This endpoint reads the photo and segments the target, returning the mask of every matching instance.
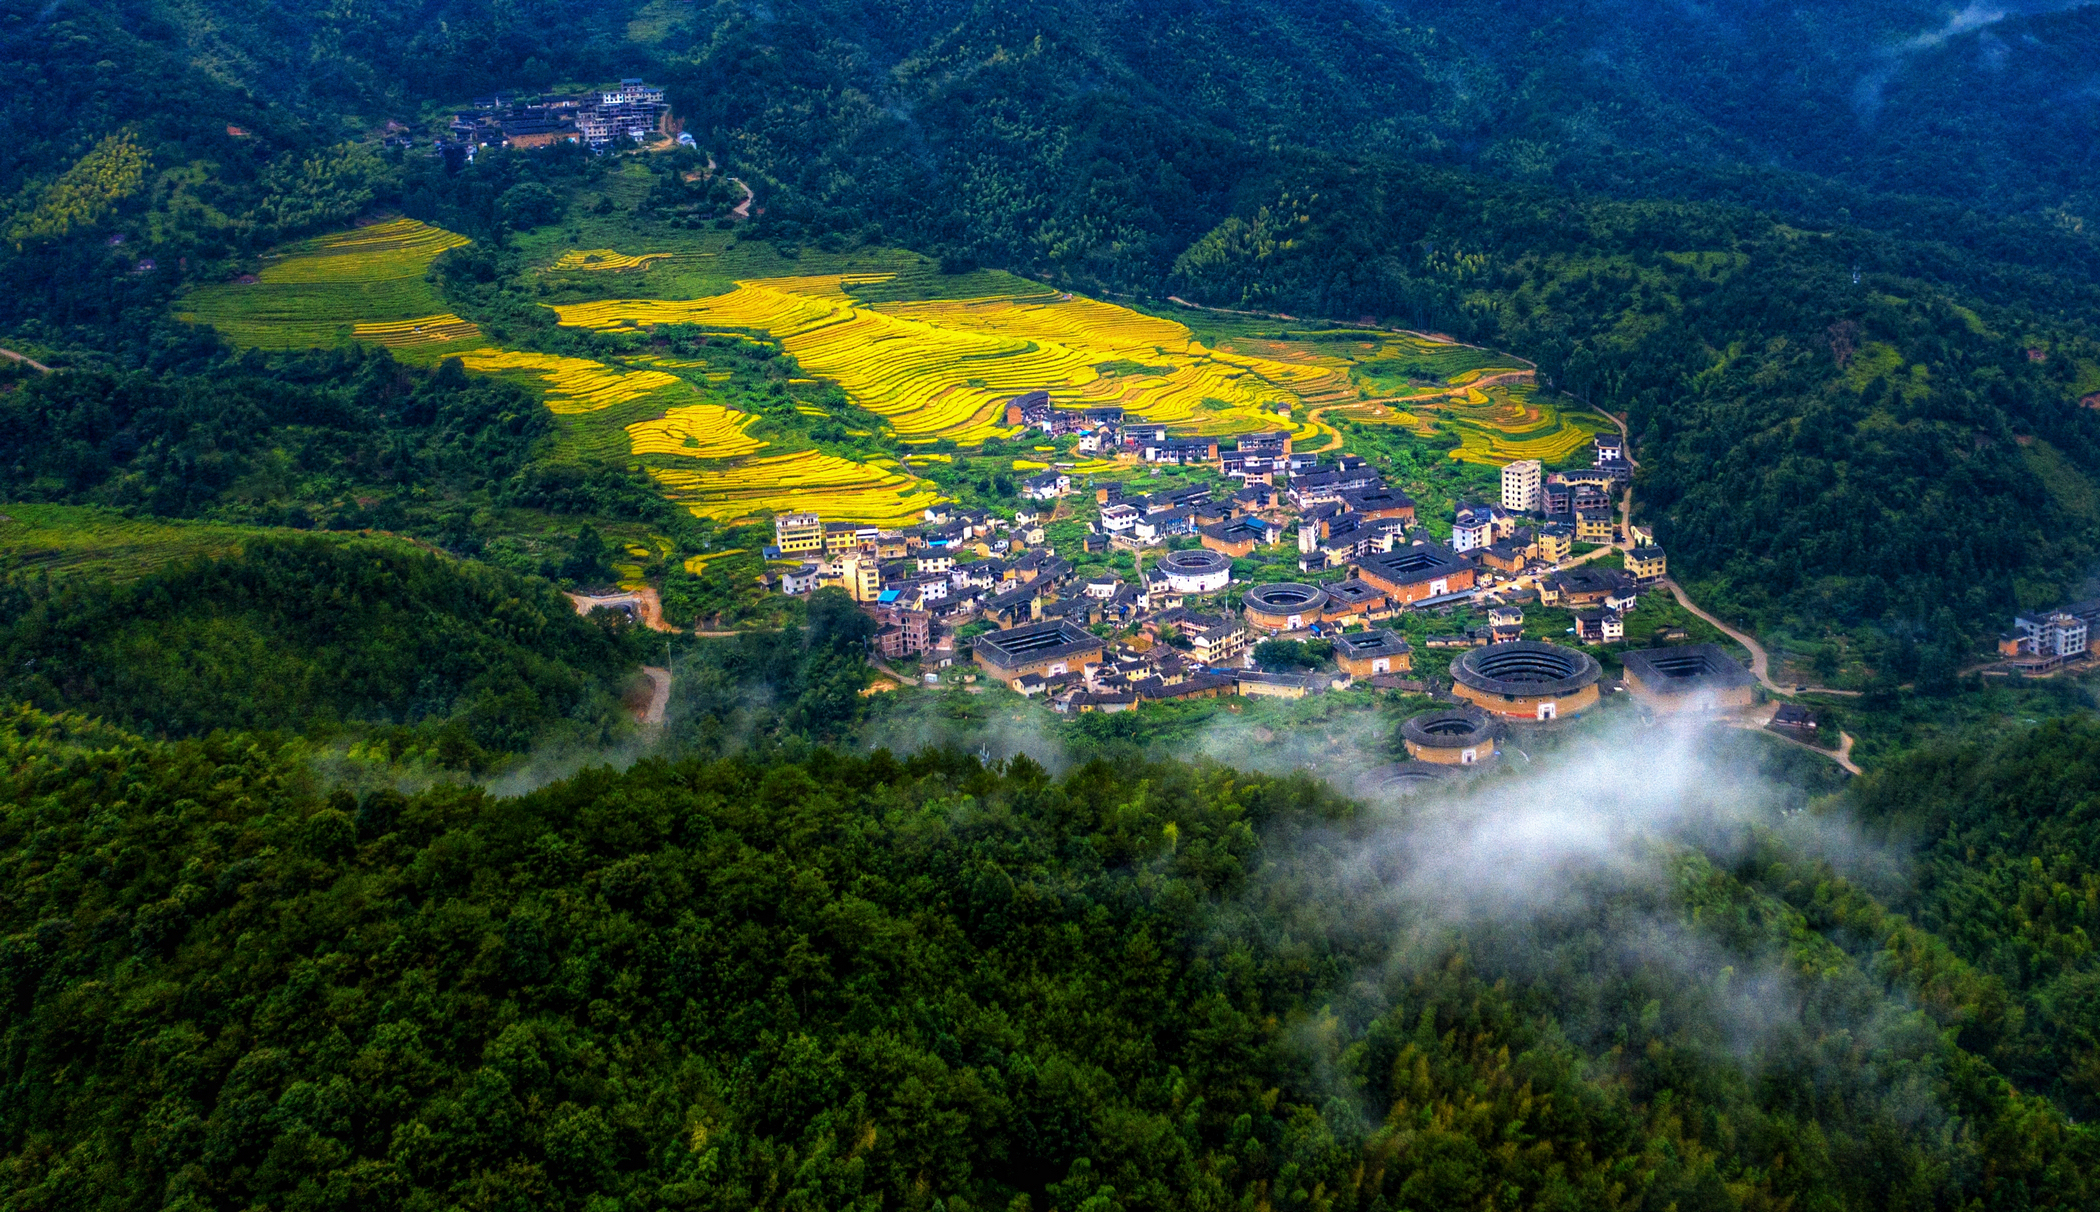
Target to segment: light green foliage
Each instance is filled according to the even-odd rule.
[[[63,238],[75,231],[97,227],[113,215],[119,205],[139,192],[151,158],[130,133],[109,135],[49,185],[26,200],[7,229],[7,237],[19,249],[29,243]]]

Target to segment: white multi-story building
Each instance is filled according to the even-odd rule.
[[[1543,469],[1540,460],[1519,460],[1501,467],[1501,491],[1502,507],[1512,512],[1525,513],[1540,511],[1542,502]]]
[[[2024,615],[2015,619],[2016,626],[2028,639],[2037,655],[2069,658],[2084,653],[2088,648],[2089,628],[2085,620],[2066,611],[2056,611],[2043,615]]]
[[[1493,514],[1487,507],[1467,506],[1458,510],[1452,532],[1451,549],[1456,552],[1463,552],[1492,545],[1496,539]]]

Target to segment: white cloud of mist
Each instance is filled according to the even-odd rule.
[[[1800,812],[1801,793],[1759,775],[1742,734],[1688,727],[1658,727],[1630,721],[1588,724],[1550,739],[1514,735],[1498,768],[1417,794],[1374,800],[1367,819],[1272,840],[1272,872],[1296,891],[1287,933],[1337,932],[1363,953],[1383,955],[1382,972],[1366,972],[1336,1004],[1356,1019],[1382,1013],[1410,973],[1427,971],[1458,951],[1483,976],[1549,982],[1572,1038],[1623,1021],[1625,988],[1663,988],[1678,1040],[1756,1067],[1775,1042],[1801,1033],[1817,995],[1762,933],[1731,937],[1726,926],[1699,924],[1687,908],[1697,882],[1746,858],[1753,846],[1777,846],[1799,863],[1821,860],[1870,885],[1887,877],[1902,861],[1867,843],[1841,817]],[[1882,997],[1843,1024],[1861,1038],[1879,1036],[1879,1024],[1910,1009],[1901,999]],[[1587,994],[1563,983],[1573,954],[1597,966]],[[1516,748],[1531,748],[1538,761],[1524,766]]]
[[[2092,5],[2096,0],[2002,0],[1995,2],[1971,0],[1963,7],[1949,14],[1942,25],[1898,42],[1880,51],[1878,64],[1861,76],[1854,88],[1853,106],[1862,118],[1871,122],[1883,106],[1885,89],[1912,56],[1938,47],[1951,40],[1995,25],[2008,19],[2069,11]]]

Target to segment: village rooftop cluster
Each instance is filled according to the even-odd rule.
[[[1022,695],[1046,695],[1062,712],[1123,711],[1151,702],[1231,694],[1296,698],[1359,684],[1437,693],[1443,689],[1410,679],[1415,654],[1391,622],[1405,612],[1486,606],[1489,625],[1427,639],[1430,646],[1474,650],[1453,667],[1453,695],[1468,700],[1468,677],[1477,683],[1475,708],[1498,720],[1545,723],[1579,714],[1598,701],[1596,661],[1573,649],[1521,640],[1526,601],[1568,608],[1582,643],[1617,644],[1643,585],[1666,576],[1667,558],[1643,526],[1626,535],[1625,570],[1587,567],[1572,558],[1576,544],[1611,545],[1622,538],[1610,494],[1630,476],[1618,435],[1597,438],[1595,467],[1549,473],[1533,460],[1503,468],[1500,503],[1461,503],[1454,511],[1451,542],[1438,542],[1419,523],[1415,503],[1360,456],[1298,452],[1284,431],[1227,438],[1176,436],[1113,408],[1059,409],[1037,392],[1009,402],[1007,420],[1056,436],[1077,434],[1079,453],[1118,456],[1135,465],[1207,466],[1223,481],[1139,495],[1121,481],[1080,484],[1070,469],[1051,466],[1020,485],[1025,504],[1011,516],[936,504],[917,527],[890,529],[831,522],[809,513],[778,515],[768,560],[794,565],[777,574],[780,591],[801,596],[827,584],[848,592],[881,625],[872,647],[884,660],[917,656],[934,671],[965,662]],[[1280,673],[1256,669],[1251,650],[1267,638],[1322,638],[1334,643],[1336,672]],[[1301,580],[1240,585],[1234,562],[1292,543]],[[1726,695],[1696,701],[1726,709],[1755,683],[1717,648],[1689,677],[1700,685],[1725,683]],[[1674,712],[1687,704],[1685,680],[1650,671],[1645,701]],[[1046,522],[1087,514],[1082,552],[1061,552],[1046,543]],[[1073,558],[1130,552],[1135,573],[1078,572]],[[1525,679],[1570,684],[1550,693],[1515,693]]]
[[[562,144],[580,144],[597,153],[644,142],[662,130],[668,111],[664,89],[630,77],[614,87],[573,95],[493,95],[474,99],[472,108],[457,112],[430,145],[431,154],[463,162],[471,160],[484,148],[536,149]],[[415,133],[397,121],[389,124],[382,143],[389,148],[409,149],[418,145]],[[680,134],[677,141],[691,146],[692,137]]]

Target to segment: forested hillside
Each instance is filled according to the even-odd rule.
[[[1646,962],[1599,936],[1587,910],[1401,949],[1333,879],[1334,864],[1381,828],[1316,784],[1169,765],[1083,768],[1057,781],[1023,758],[996,770],[961,755],[668,765],[592,773],[508,803],[468,791],[329,793],[244,738],[145,746],[67,719],[22,712],[7,719],[4,847],[6,1187],[21,1205],[323,1206],[1150,1208],[1281,1207],[2075,1208],[2090,1203],[2093,1141],[1951,1041],[1978,1010],[1965,968],[1898,926],[1891,941],[1917,957],[1853,958],[1827,905],[1854,894],[1828,870],[1766,862],[1732,875],[1688,851],[1667,860],[1667,884],[1616,902],[1618,921],[1682,922],[1708,955],[1683,969]],[[1801,1016],[1742,1034],[1727,982],[1770,965]],[[1924,1008],[1875,1010],[1886,983]]]
[[[473,770],[540,745],[605,746],[623,734],[618,692],[641,653],[619,630],[581,617],[550,584],[384,541],[313,538],[253,539],[238,553],[171,567],[122,584],[89,577],[59,582],[18,575],[0,591],[0,643],[7,700],[87,713],[157,736],[196,736],[222,729],[268,729],[326,740],[347,731],[373,733],[395,752],[426,748],[441,767]]]

